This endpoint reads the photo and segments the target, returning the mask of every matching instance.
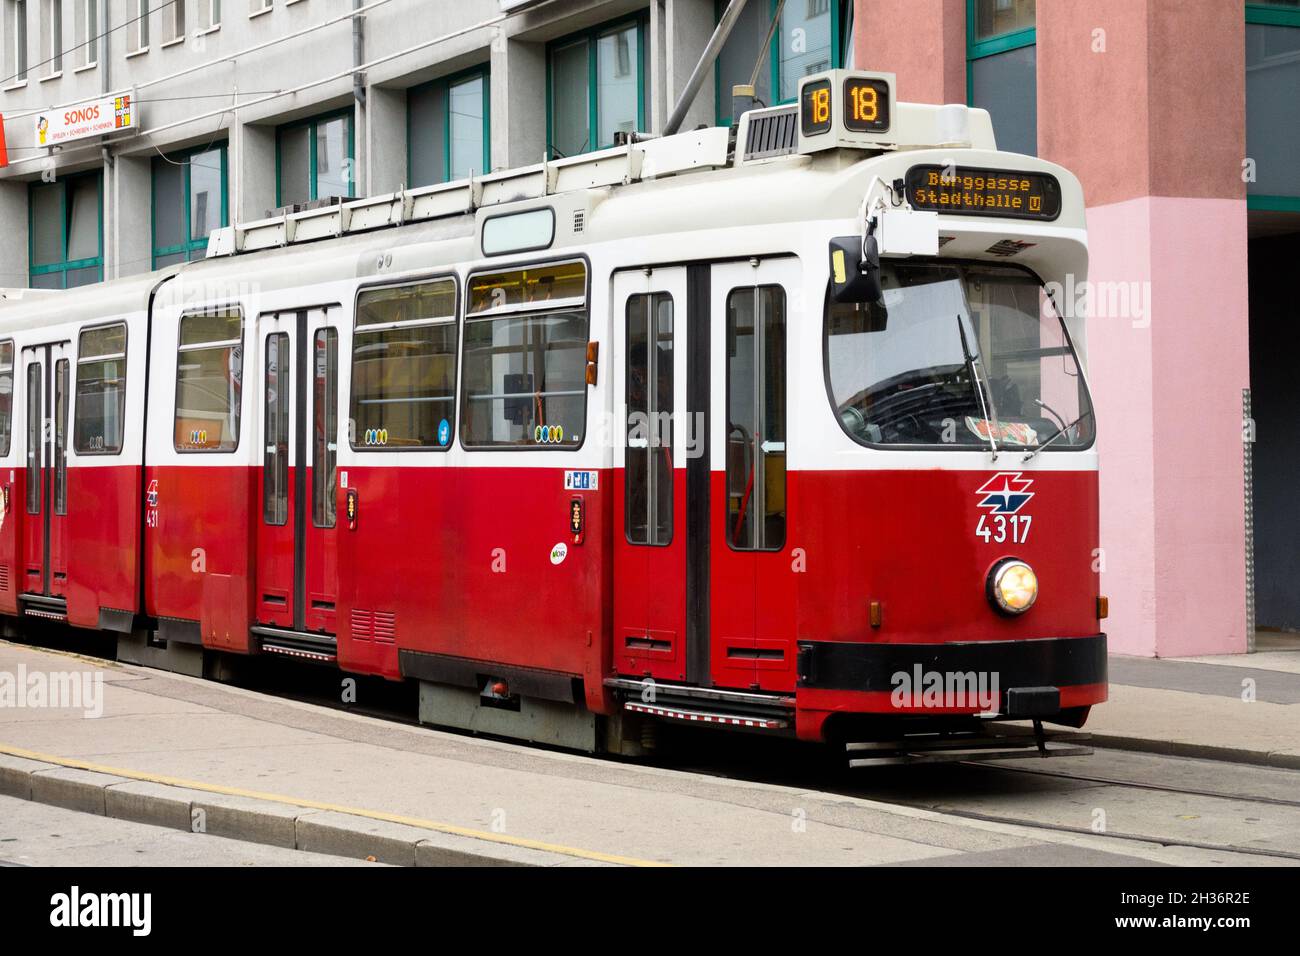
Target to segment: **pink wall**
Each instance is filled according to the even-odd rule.
[[[1037,7],[1038,152],[1078,174],[1087,200],[1092,283],[1138,282],[1149,303],[1149,316],[1107,316],[1094,307],[1088,330],[1090,381],[1097,406],[1101,476],[1101,539],[1107,562],[1101,586],[1111,599],[1108,632],[1116,652],[1162,656],[1241,652],[1246,648],[1241,390],[1250,384],[1245,192],[1240,176],[1244,145],[1244,19],[1240,0],[1090,0],[1086,3],[1047,0]]]
[[[1240,176],[1245,134],[1244,18],[1241,0],[1094,0],[1073,3],[1057,1],[1037,4],[1038,154],[1069,167],[1082,180],[1088,202],[1093,206],[1145,195],[1244,198],[1246,190]],[[1214,37],[1213,57],[1207,57],[1206,37]]]
[[[1162,657],[1242,652],[1246,649],[1241,389],[1249,383],[1245,201],[1210,199],[1145,197],[1088,209],[1090,277],[1096,291],[1107,283],[1141,283],[1151,296],[1145,315],[1102,316],[1095,295],[1088,329],[1089,379],[1097,409],[1101,478],[1101,539],[1106,565],[1101,590],[1111,598],[1108,631],[1114,652]]]
[[[855,8],[855,63],[858,68],[897,73],[897,91],[899,101],[933,103],[965,103],[965,32],[966,0],[857,0]]]

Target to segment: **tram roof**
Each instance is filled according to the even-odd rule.
[[[703,129],[472,179],[284,214],[219,230],[212,238],[207,259],[64,292],[23,291],[0,294],[0,330],[103,319],[142,311],[167,278],[272,290],[356,277],[371,277],[483,260],[484,226],[490,219],[550,209],[554,216],[552,241],[543,255],[563,255],[600,242],[711,229],[851,218],[876,178],[888,180],[913,163],[938,161],[937,149],[947,162],[999,169],[1051,172],[1061,182],[1062,213],[1053,226],[1084,229],[1083,197],[1077,179],[1060,167],[1034,157],[997,152],[986,110],[897,103],[899,133],[917,142],[873,149],[849,146],[800,150],[790,106],[756,110],[743,115],[734,148],[727,128]],[[761,123],[781,124],[791,148],[756,150]],[[1004,220],[1004,231],[1015,232],[1019,224]],[[951,139],[954,126],[964,138]]]

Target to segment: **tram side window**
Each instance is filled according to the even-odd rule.
[[[463,401],[461,411],[462,443],[467,447],[482,448],[573,449],[581,444],[586,424],[586,361],[589,321],[586,305],[586,265],[572,262],[475,277],[471,282],[465,332]]]
[[[174,425],[174,448],[181,452],[232,452],[238,445],[242,389],[242,314],[237,308],[188,314],[181,318],[177,370],[177,386]]]
[[[265,354],[265,441],[263,479],[263,499],[264,521],[267,525],[280,526],[287,524],[288,502],[289,405],[293,397],[291,378],[292,353],[288,333],[272,333],[267,336]]]
[[[37,514],[41,513],[42,489],[41,473],[43,450],[42,422],[44,406],[42,363],[34,361],[27,363],[27,423],[26,464],[27,514]]]
[[[12,339],[0,343],[0,457],[7,457],[11,449],[14,381],[13,374],[14,345]]]
[[[68,406],[69,364],[68,359],[60,359],[55,362],[54,391],[54,447],[53,452],[55,460],[54,489],[54,514],[67,515],[67,428]]]
[[[673,387],[673,299],[667,293],[630,296],[627,303],[627,358],[626,381],[627,426],[625,471],[626,531],[628,542],[635,544],[669,545],[672,537],[673,477],[672,444]]]
[[[444,449],[451,444],[456,372],[456,281],[449,278],[413,285],[364,290],[358,298],[353,339],[350,442],[354,449]]]
[[[784,547],[786,523],[786,325],[784,290],[776,285],[734,289],[727,299],[727,443],[726,464],[728,507],[727,530],[729,543],[735,550],[779,550]]]
[[[77,455],[116,454],[122,451],[126,395],[126,349],[127,331],[124,322],[86,330],[80,334],[77,364],[75,413],[73,443]]]
[[[332,528],[336,522],[336,505],[334,490],[336,485],[338,384],[337,379],[337,330],[333,328],[318,329],[314,338],[313,446],[312,474],[313,478],[313,522],[315,527]]]

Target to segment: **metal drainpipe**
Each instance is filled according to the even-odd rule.
[[[352,18],[354,67],[353,82],[354,109],[356,120],[354,138],[353,191],[356,196],[365,196],[368,177],[363,177],[362,172],[368,162],[368,118],[365,75],[359,68],[365,63],[364,42],[364,15],[357,15]],[[353,10],[358,9],[364,4],[364,0],[353,0]]]
[[[109,140],[106,135],[101,141],[101,154],[103,166],[102,183],[103,234],[101,240],[104,252],[103,276],[106,280],[116,278],[118,272],[116,243],[111,241],[113,227],[115,223],[115,205],[113,201],[117,191],[113,187],[115,180],[115,161],[108,146]],[[110,24],[109,19],[111,8],[110,0],[98,0],[99,14],[97,21],[101,31],[99,63],[101,72],[101,82],[102,94],[106,96],[111,92]],[[110,266],[110,252],[112,257]]]

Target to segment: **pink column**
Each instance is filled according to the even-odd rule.
[[[1240,1],[1214,0],[1191,4],[1165,0],[1095,0],[1085,3],[1043,2],[1037,8],[1039,153],[1080,175],[1087,200],[1093,295],[1088,334],[1089,376],[1097,409],[1101,463],[1101,538],[1105,562],[1101,589],[1111,597],[1110,640],[1116,652],[1160,656],[1242,652],[1246,646],[1241,392],[1249,384],[1245,189],[1240,175],[1244,156],[1244,18]]]
[[[898,78],[898,99],[908,102],[945,103],[962,103],[966,102],[965,73],[966,0],[855,0],[855,63],[858,68],[894,72]]]

